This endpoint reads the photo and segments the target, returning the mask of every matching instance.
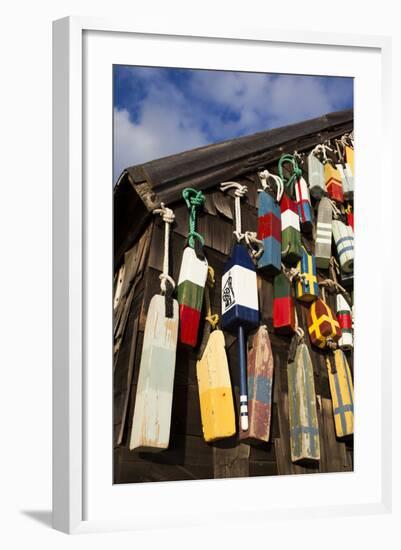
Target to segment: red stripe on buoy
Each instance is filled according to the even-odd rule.
[[[180,313],[179,317],[180,319],[180,336],[179,338],[181,343],[194,347],[196,346],[197,342],[198,333],[198,329],[199,325],[201,312],[185,305],[181,304],[179,307]]]

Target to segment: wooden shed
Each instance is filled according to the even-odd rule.
[[[247,198],[242,207],[243,227],[256,231],[259,179],[256,172],[266,168],[277,174],[277,162],[283,153],[308,152],[316,145],[328,139],[335,138],[353,130],[353,112],[348,110],[334,113],[300,123],[196,149],[128,168],[121,174],[114,191],[114,415],[114,483],[121,483],[326,472],[352,471],[353,467],[353,439],[338,439],[335,434],[331,399],[324,353],[312,347],[307,339],[314,367],[321,454],[320,461],[302,466],[291,462],[289,429],[287,359],[290,337],[275,334],[272,325],[272,279],[258,273],[258,288],[261,322],[268,326],[274,360],[272,428],[269,442],[257,445],[240,444],[238,436],[208,444],[203,439],[196,374],[197,351],[178,344],[175,376],[170,444],[168,449],[158,453],[129,451],[128,444],[132,421],[144,329],[149,301],[159,290],[159,275],[162,269],[163,222],[151,213],[162,202],[174,210],[176,216],[171,239],[171,270],[173,278],[177,279],[188,228],[188,212],[181,195],[185,186],[202,190],[207,198],[197,227],[205,239],[205,253],[216,274],[216,283],[211,298],[215,311],[220,309],[220,284],[223,266],[230,252],[232,242],[234,198],[218,190],[221,182],[231,179],[248,186]],[[238,407],[238,370],[235,337],[226,334],[226,346],[232,384]],[[299,324],[305,328],[307,307],[297,302]],[[347,352],[348,362],[353,369],[352,353]],[[327,277],[327,273],[318,272],[318,277]],[[345,283],[352,286],[352,278]],[[306,164],[303,169],[308,177]]]

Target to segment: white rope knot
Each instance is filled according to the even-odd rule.
[[[170,208],[166,207],[164,203],[161,203],[160,208],[153,210],[153,214],[160,214],[161,217],[164,222],[170,224],[174,222],[175,216],[174,212]]]
[[[331,206],[332,206],[334,220],[335,218],[336,220],[341,216],[341,212],[339,208],[337,206],[335,202],[335,201],[330,199]]]
[[[168,281],[174,291],[175,287],[175,283],[173,279],[169,274],[169,245],[170,225],[174,222],[175,216],[174,211],[166,207],[164,203],[161,203],[160,208],[153,210],[153,214],[160,214],[162,219],[165,224],[164,243],[164,247],[163,270],[159,276],[161,293],[164,295],[167,291],[167,283]]]
[[[299,269],[295,267],[289,267],[285,266],[282,262],[281,266],[284,274],[289,280],[291,284],[294,281],[300,281],[303,283],[307,280],[307,276],[299,271]]]
[[[266,168],[265,170],[258,172],[258,175],[263,189],[258,189],[258,192],[262,192],[268,189],[274,191],[268,181],[269,177],[275,181],[277,189],[276,190],[276,202],[279,203],[282,197],[284,189],[283,182],[279,175],[271,174]]]
[[[263,242],[257,238],[257,232],[245,231],[244,238],[253,258],[256,260],[263,254],[264,248]]]
[[[248,191],[248,189],[246,185],[241,185],[240,187],[235,190],[234,194],[236,197],[240,197],[240,198],[244,196]]]
[[[159,278],[161,282],[160,286],[162,294],[165,294],[167,290],[166,280],[167,281],[168,281],[172,287],[172,290],[176,289],[175,288],[175,282],[171,276],[165,273],[161,273],[159,276]]]
[[[299,326],[295,329],[295,333],[297,334],[298,338],[299,341],[303,340],[305,333],[303,329]]]
[[[234,195],[235,197],[235,220],[236,226],[233,232],[236,237],[239,243],[244,237],[241,226],[241,213],[240,202],[241,198],[247,193],[248,189],[246,185],[242,185],[237,182],[230,181],[221,183],[220,190],[224,192],[230,189],[235,189]]]

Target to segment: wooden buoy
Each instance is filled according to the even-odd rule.
[[[325,182],[326,188],[329,198],[336,201],[336,202],[343,203],[344,199],[341,175],[337,168],[330,163],[331,162],[326,162],[324,166],[325,174]]]
[[[290,334],[294,332],[296,327],[295,320],[295,308],[294,299],[292,293],[292,286],[288,278],[284,273],[280,273],[274,278],[273,291],[273,327],[276,332],[286,334]]]
[[[206,259],[199,259],[196,254],[194,249],[188,246],[184,250],[178,282],[177,291],[177,296],[179,305],[180,321],[180,342],[195,348],[197,343],[199,326],[203,300],[205,282],[206,282],[208,264]]]
[[[222,283],[222,329],[237,333],[239,350],[240,382],[240,426],[242,431],[247,431],[249,426],[248,415],[247,370],[247,366],[245,332],[257,326],[259,322],[259,313],[256,272],[255,267],[244,245],[240,244],[242,240],[240,198],[246,193],[247,188],[235,182],[227,182],[220,185],[223,192],[231,188],[235,188],[236,214],[236,228],[234,232],[238,241],[233,248],[230,257],[223,270]]]
[[[197,191],[187,187],[183,192],[183,196],[189,210],[189,222],[188,245],[184,250],[178,281],[177,294],[179,306],[180,324],[180,331],[179,338],[181,343],[193,347],[197,344],[200,319],[205,285],[207,276],[208,264],[203,252],[203,247],[204,241],[202,236],[196,232],[196,223],[197,211],[204,202],[204,196],[201,191]]]
[[[209,267],[208,283],[205,289],[206,319],[207,334],[209,335],[204,351],[196,366],[203,435],[206,443],[231,436],[236,433],[234,404],[230,377],[225,347],[224,333],[216,328],[219,318],[217,314],[212,315],[209,292],[214,285],[214,271]]]
[[[337,437],[341,437],[348,436],[354,433],[354,396],[353,383],[349,366],[346,358],[341,348],[334,351],[333,356],[329,355],[326,359],[329,381],[330,390],[331,394],[335,427]]]
[[[169,227],[175,218],[173,212],[162,204],[160,209],[154,211],[160,213],[165,223],[165,239],[163,269],[161,277],[161,289],[162,295],[156,295],[151,299],[146,320],[133,418],[129,448],[145,450],[160,450],[168,448],[169,442],[175,366],[178,329],[178,302],[171,297],[174,289],[174,281],[169,275]]]
[[[313,151],[308,155],[307,164],[308,162],[308,179],[310,191],[310,195],[316,199],[322,198],[326,193],[325,181],[324,176],[324,167],[322,163],[315,155]]]
[[[345,157],[346,161],[350,167],[350,169],[353,175],[355,173],[354,162],[354,149],[347,145],[345,147]]]
[[[307,345],[301,341],[297,347],[294,360],[288,362],[287,368],[288,380],[289,413],[290,435],[291,459],[294,463],[303,460],[312,460],[319,461],[320,455],[319,428],[317,414],[313,367]]]
[[[299,301],[308,303],[317,300],[319,293],[317,278],[315,255],[308,253],[304,247],[302,247],[302,257],[297,266],[300,276],[295,285],[295,291],[296,297]]]
[[[339,323],[341,331],[341,336],[338,342],[338,344],[341,349],[348,350],[353,348],[352,322],[351,315],[351,309],[349,305],[345,299],[343,295],[339,294],[336,297],[337,319]]]
[[[352,227],[352,228],[354,232],[354,216],[353,209],[350,203],[347,207],[345,210],[346,216],[347,214],[347,219],[348,225]]]
[[[280,203],[281,213],[281,224],[282,228],[281,239],[282,259],[289,264],[293,265],[297,263],[301,257],[301,239],[299,217],[296,203],[285,193],[284,193]]]
[[[339,162],[336,167],[339,172],[341,176],[342,185],[344,197],[347,201],[353,198],[354,188],[354,180],[353,173],[349,164],[345,158],[345,146],[341,140],[335,140],[337,150],[337,154]]]
[[[278,176],[269,174],[267,170],[259,173],[262,188],[259,193],[258,216],[258,229],[257,236],[263,243],[263,252],[258,261],[258,268],[268,273],[273,274],[279,272],[281,268],[281,218],[280,201],[282,194],[282,189],[283,185],[281,180]],[[267,181],[269,178],[275,182],[277,187],[276,197],[273,197],[269,190]]]
[[[295,187],[296,201],[297,205],[300,224],[302,230],[306,233],[310,233],[313,227],[312,218],[312,212],[311,203],[308,185],[303,177],[301,177],[295,181]]]
[[[240,436],[242,440],[246,439],[263,441],[268,442],[270,435],[271,412],[272,400],[273,364],[273,356],[268,332],[266,326],[259,327],[254,335],[248,339],[247,373],[248,391],[248,403],[249,429],[246,431],[241,431]]]
[[[331,344],[337,343],[341,336],[341,332],[339,324],[330,307],[321,299],[318,299],[312,303],[308,311],[307,318],[308,329],[310,336],[311,342],[316,346],[323,349]]]
[[[229,373],[225,345],[224,333],[220,330],[215,329],[211,332],[202,357],[197,363],[197,375],[202,425],[203,435],[206,442],[210,442],[220,439],[229,437],[235,434],[236,430],[235,423],[235,415],[231,383]]]
[[[354,263],[354,235],[352,227],[343,223],[341,220],[333,220],[332,225],[333,235],[341,268],[345,273],[349,273],[353,271]]]
[[[295,265],[301,257],[301,245],[300,222],[297,203],[293,199],[295,196],[294,188],[298,180],[302,179],[302,171],[299,167],[295,156],[286,154],[281,156],[279,160],[278,167],[279,176],[283,182],[285,191],[280,202],[281,214],[282,236],[282,260],[291,265]],[[289,178],[284,178],[284,166],[289,164],[292,168],[292,173]]]
[[[316,267],[323,269],[328,269],[331,255],[332,231],[332,221],[333,209],[330,200],[326,197],[322,197],[318,207],[317,224],[315,248]]]
[[[349,165],[346,163],[342,164],[337,164],[336,167],[341,176],[341,179],[343,191],[343,195],[345,200],[349,200],[353,198],[354,188],[354,178]]]

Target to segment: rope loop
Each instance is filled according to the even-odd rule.
[[[235,189],[234,195],[235,197],[235,229],[233,232],[237,239],[237,242],[240,242],[244,237],[241,226],[241,214],[240,199],[247,193],[248,189],[246,185],[242,185],[237,182],[229,181],[220,184],[220,190],[224,192],[230,189]]]
[[[302,170],[299,166],[297,161],[294,155],[284,154],[279,158],[278,168],[279,176],[283,182],[285,190],[292,196],[294,195],[294,186],[296,181],[301,178],[303,174]],[[292,174],[288,180],[284,176],[283,170],[283,166],[286,162],[292,165]]]
[[[175,219],[175,215],[173,211],[169,208],[166,207],[164,203],[161,203],[159,208],[153,210],[153,214],[160,214],[162,220],[166,223],[172,224],[173,223]]]
[[[268,182],[269,177],[274,180],[276,184],[276,202],[279,203],[282,197],[284,189],[284,185],[282,179],[277,175],[270,173],[266,168],[265,170],[258,172],[258,175],[263,189],[258,189],[258,192],[262,192],[268,189],[273,192],[272,186]]]
[[[169,252],[170,230],[170,225],[174,222],[175,216],[174,211],[166,207],[164,203],[161,203],[160,208],[154,209],[153,214],[160,215],[165,225],[164,242],[163,270],[159,277],[161,282],[160,285],[161,294],[170,296],[175,288],[175,283],[173,279],[169,274]]]
[[[341,211],[338,207],[335,201],[331,199],[329,199],[332,207],[333,212],[333,216],[335,220],[339,219],[341,216]]]
[[[215,330],[219,322],[219,315],[217,314],[212,314],[214,315],[209,315],[206,317],[205,318],[206,322],[207,320],[211,326],[211,330]]]
[[[188,243],[191,248],[195,248],[195,240],[199,241],[202,247],[204,246],[204,238],[196,231],[197,219],[198,210],[202,207],[205,201],[205,197],[202,191],[198,191],[192,188],[185,188],[182,193],[182,195],[186,203],[187,207],[189,211],[189,222]]]
[[[255,232],[245,231],[244,238],[253,258],[256,260],[263,254],[264,250],[264,246],[261,240],[257,238],[257,233]]]

